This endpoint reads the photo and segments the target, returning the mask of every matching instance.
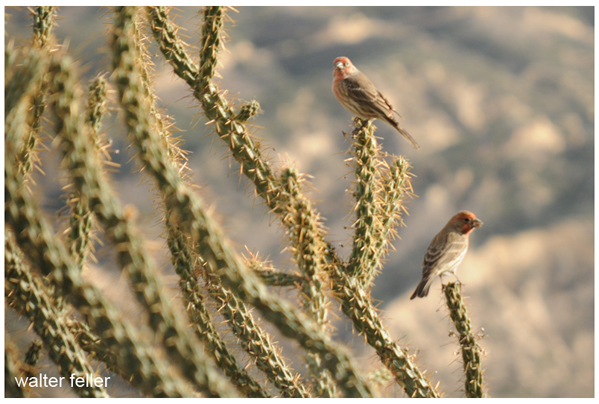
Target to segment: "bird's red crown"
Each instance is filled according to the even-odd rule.
[[[467,235],[475,228],[481,227],[483,224],[472,212],[466,211],[461,211],[453,217],[450,221],[451,224],[459,229],[461,233]]]

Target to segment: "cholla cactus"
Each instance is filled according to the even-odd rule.
[[[404,157],[387,156],[377,145],[372,125],[357,119],[351,151],[356,177],[353,190],[356,201],[353,247],[348,259],[339,256],[328,240],[319,211],[303,191],[304,177],[294,167],[274,168],[250,133],[247,124],[261,109],[255,99],[237,108],[213,80],[223,41],[228,8],[206,7],[202,22],[198,61],[189,54],[166,7],[114,8],[110,44],[113,72],[98,75],[90,86],[87,100],[78,84],[76,67],[69,55],[52,47],[51,29],[57,10],[38,6],[34,15],[34,46],[28,49],[6,46],[6,246],[6,297],[8,306],[30,319],[46,350],[63,375],[108,372],[118,374],[145,396],[168,397],[376,397],[380,383],[395,382],[411,397],[437,397],[441,395],[415,363],[414,356],[390,336],[370,298],[370,289],[397,225],[401,225],[405,199],[411,198],[411,166]],[[242,259],[190,183],[185,151],[169,131],[174,123],[157,108],[147,47],[150,35],[177,76],[187,84],[216,136],[221,140],[268,209],[285,230],[297,273],[282,272],[254,255]],[[157,211],[165,227],[164,233],[187,312],[176,311],[146,250],[131,209],[122,207],[106,174],[111,167],[108,143],[100,131],[109,87],[118,93],[119,104],[128,136],[143,169],[155,183]],[[29,173],[39,162],[36,151],[41,137],[40,124],[43,114],[50,114],[69,180],[71,221],[68,240],[58,237],[25,184],[33,185]],[[116,251],[117,261],[145,315],[135,327],[105,296],[82,277],[97,231]],[[329,307],[333,299],[379,356],[383,368],[367,376],[347,349],[333,339],[333,326],[329,322]],[[463,305],[450,303],[451,313],[460,323],[469,396],[481,396],[480,360]],[[274,338],[251,312],[251,305],[287,338],[294,339],[305,352],[306,374],[299,374],[286,363]],[[23,361],[12,344],[7,346],[6,376],[9,381],[23,373]],[[105,385],[74,389],[79,396],[102,397],[111,393]],[[279,297],[276,287],[296,288],[300,306]],[[28,391],[8,382],[7,394],[24,397]],[[222,315],[235,338],[227,335],[218,320]],[[455,302],[455,294],[447,287],[448,301]]]

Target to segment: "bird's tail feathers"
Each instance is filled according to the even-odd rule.
[[[415,149],[420,149],[420,146],[410,134],[400,126],[398,122],[394,119],[389,118],[388,121],[397,131],[409,141],[411,142]]]
[[[410,298],[412,301],[415,297],[419,297],[423,298],[427,296],[429,292],[432,282],[430,277],[424,277],[420,282],[417,287],[416,289]]]

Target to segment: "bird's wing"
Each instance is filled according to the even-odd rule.
[[[383,95],[382,93],[378,92],[379,97],[384,101],[387,107],[401,118],[402,117],[397,111]]]
[[[453,231],[446,235],[441,232],[434,238],[425,255],[423,262],[423,274],[428,272],[435,268],[449,267],[455,263],[459,264],[463,258],[468,246],[468,238]]]
[[[388,111],[393,110],[389,103],[376,88],[372,82],[362,73],[360,72],[355,75],[344,79],[345,86],[348,96],[355,101],[360,103],[361,106],[364,110],[369,112],[369,117],[386,116],[393,119],[393,114]]]

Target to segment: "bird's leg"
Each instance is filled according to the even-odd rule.
[[[442,291],[445,290],[446,286],[443,282],[443,279],[444,273],[441,273],[439,276],[441,282],[442,290]]]

